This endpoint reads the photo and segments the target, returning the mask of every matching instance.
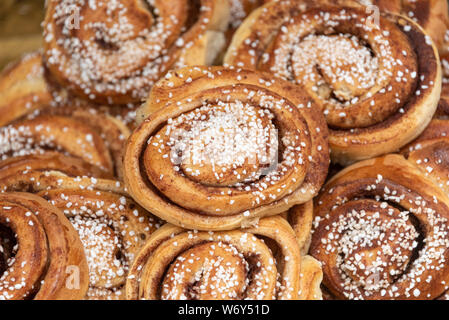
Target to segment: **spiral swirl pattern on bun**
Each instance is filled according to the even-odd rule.
[[[124,159],[125,179],[127,187],[134,199],[151,212],[165,220],[179,226],[203,230],[227,230],[237,228],[261,217],[281,213],[294,205],[309,201],[318,191],[324,180],[329,162],[327,143],[327,131],[322,114],[287,82],[262,74],[235,69],[194,67],[174,71],[156,85],[141,113],[145,119],[129,139]]]

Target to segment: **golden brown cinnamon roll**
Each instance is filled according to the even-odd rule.
[[[229,20],[229,1],[215,0],[188,1],[182,0],[162,1],[122,0],[111,3],[105,0],[99,0],[93,5],[89,3],[70,0],[52,0],[47,3],[46,18],[44,24],[44,53],[46,65],[56,81],[77,95],[92,101],[109,104],[125,104],[131,102],[139,102],[146,97],[151,86],[172,67],[199,64],[211,64],[224,45],[224,33]]]
[[[34,195],[22,193],[1,193],[0,199],[0,300],[20,300],[25,299],[48,300],[78,300],[83,298],[87,290],[88,280],[88,274],[86,260],[81,242],[75,230],[61,212],[41,198]]]
[[[93,182],[87,189],[73,188],[67,189],[59,188],[41,192],[40,195],[62,211],[69,219],[79,236],[84,247],[89,268],[89,289],[87,293],[87,299],[124,299],[124,288],[126,276],[133,260],[140,249],[151,235],[160,225],[160,221],[149,214],[124,193],[114,193],[115,183],[111,181],[111,190],[104,192],[104,186],[98,190]]]
[[[293,231],[286,221],[278,216],[259,220],[258,226],[248,229],[223,232],[203,232],[189,231],[170,225],[165,225],[153,235],[136,257],[127,279],[126,290],[127,298],[133,300],[137,299],[166,300],[180,299],[191,300],[217,300],[254,299],[259,300],[278,299],[287,300],[298,299],[301,261],[298,245]],[[267,240],[279,250],[279,258],[273,254],[266,242]]]
[[[346,168],[330,180],[316,200],[314,232],[309,253],[323,264],[324,279],[323,283],[331,298],[344,299],[436,299],[447,291],[449,278],[449,253],[447,249],[449,245],[449,199],[445,190],[439,187],[436,175],[444,173],[434,161],[441,155],[436,149],[430,159],[431,148],[424,143],[422,150],[410,151],[407,161],[402,155],[390,155],[361,162]],[[423,161],[419,161],[422,155]]]
[[[19,156],[40,155],[44,154],[49,151],[62,153],[77,158],[81,159],[85,162],[95,166],[112,175],[113,171],[113,165],[111,157],[103,140],[96,131],[93,131],[91,127],[79,121],[66,117],[45,115],[28,120],[24,120],[0,129],[1,131],[1,159],[4,160]]]
[[[433,40],[439,50],[444,51],[445,43],[445,33],[449,26],[449,19],[448,4],[446,0],[298,0],[301,2],[306,3],[311,6],[333,5],[338,6],[351,6],[362,7],[366,12],[370,14],[374,21],[381,12],[388,12],[405,16],[419,24]]]
[[[115,300],[124,298],[124,287],[126,274],[136,254],[155,230],[160,226],[161,222],[134,202],[124,190],[123,185],[118,181],[90,178],[73,178],[54,171],[40,172],[35,171],[8,179],[0,179],[0,191],[18,191],[25,190],[39,195],[64,213],[71,223],[78,234],[84,249],[89,270],[89,288],[87,292],[87,299]]]
[[[238,30],[225,58],[225,63],[247,68],[268,71],[297,85],[297,90],[305,91],[323,111],[330,128],[331,157],[335,162],[346,164],[397,150],[418,136],[429,123],[437,107],[441,88],[441,71],[437,50],[431,40],[417,24],[406,18],[390,14],[382,14],[377,22],[372,20],[370,14],[359,8],[328,7],[303,10],[297,1],[281,1],[267,4],[254,12]]]
[[[148,116],[128,140],[124,163],[126,185],[133,198],[144,207],[164,220],[182,227],[203,230],[227,230],[250,224],[262,217],[282,213],[294,205],[309,201],[319,190],[325,178],[329,162],[327,143],[327,130],[321,113],[290,84],[265,74],[225,68],[188,67],[170,73],[154,87],[140,114]]]
[[[33,154],[13,157],[5,160],[0,161],[0,191],[6,191],[7,186],[14,185],[18,187],[13,190],[25,192],[29,191],[29,186],[26,182],[31,179],[37,181],[46,176],[48,172],[53,172],[72,177],[87,177],[108,178],[112,177],[96,166],[90,164],[85,162],[81,159],[65,155],[58,152],[47,152],[43,154]]]
[[[22,163],[20,170],[25,164],[25,169],[41,170],[56,169],[55,162],[46,162],[46,159],[53,158],[60,162],[63,157],[69,162],[64,164],[64,172],[72,175],[74,171],[80,171],[79,169],[67,172],[70,163],[77,163],[76,167],[89,168],[86,173],[90,176],[105,177],[121,176],[121,160],[123,147],[129,131],[125,126],[109,116],[97,113],[93,110],[75,109],[66,110],[61,108],[53,108],[41,112],[39,115],[16,121],[11,124],[0,129],[0,171],[4,168],[10,170],[10,163]],[[24,163],[28,158],[35,164],[28,166]],[[38,158],[43,160],[38,164]]]

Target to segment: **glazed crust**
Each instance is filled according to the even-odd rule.
[[[440,52],[444,52],[447,45],[445,38],[445,34],[449,27],[449,13],[447,1],[433,0],[346,0],[300,0],[300,2],[306,3],[311,6],[322,5],[349,6],[362,7],[369,13],[376,15],[381,12],[388,12],[409,17],[419,24],[432,38]]]
[[[61,170],[40,172],[31,170],[25,174],[17,173],[9,177],[0,179],[0,190],[4,192],[25,191],[36,194],[48,201],[51,205],[60,210],[67,217],[80,238],[85,252],[89,269],[89,287],[84,298],[92,300],[123,300],[125,279],[128,269],[136,254],[152,234],[163,223],[158,219],[150,214],[131,199],[120,182],[111,180],[82,177],[72,177],[62,174]]]
[[[281,213],[294,205],[309,201],[318,191],[324,180],[329,162],[328,151],[326,147],[327,132],[323,118],[289,83],[273,79],[267,75],[234,69],[194,67],[182,69],[172,73],[154,87],[146,104],[142,107],[141,114],[148,117],[133,134],[128,141],[124,162],[126,186],[135,199],[144,207],[163,219],[175,225],[203,230],[228,230],[249,224],[261,217]],[[232,169],[229,176],[215,175],[214,168],[198,167],[202,176],[189,175],[189,166],[183,168],[183,172],[178,174],[172,160],[158,151],[159,139],[164,136],[163,126],[168,127],[172,119],[180,119],[205,107],[213,111],[217,108],[207,106],[208,102],[219,105],[226,101],[236,108],[240,102],[259,107],[263,105],[269,112],[273,112],[280,136],[287,139],[281,139],[283,143],[300,143],[301,147],[288,149],[304,152],[294,166],[294,172],[287,168],[284,172],[293,178],[288,181],[282,177],[273,187],[279,195],[254,199],[257,193],[233,186],[247,179],[252,179],[253,164],[245,163],[242,168],[237,168],[241,174],[237,176]],[[229,160],[236,164],[237,159],[236,155],[230,155]],[[190,126],[190,122],[181,122],[182,125]],[[273,108],[279,101],[283,106]],[[297,130],[298,135],[290,135]],[[286,164],[281,160],[279,166]],[[153,143],[147,143],[154,138]],[[173,95],[176,99],[170,100]]]

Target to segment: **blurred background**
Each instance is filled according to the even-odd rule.
[[[44,18],[44,6],[45,0],[0,0],[0,72],[6,64],[17,59],[24,53],[36,50],[41,46],[41,24]]]

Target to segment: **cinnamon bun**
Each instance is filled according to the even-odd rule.
[[[122,121],[120,116],[116,114],[111,114],[110,110],[107,111],[102,108],[95,108],[97,107],[86,105],[88,106],[68,107],[59,106],[61,107],[45,109],[40,112],[39,116],[47,115],[56,116],[60,116],[72,119],[87,125],[94,131],[97,132],[103,141],[112,160],[114,176],[121,180],[123,179],[122,158],[126,140],[130,134],[130,128]],[[88,141],[90,136],[85,136]]]
[[[128,129],[110,117],[85,110],[72,110],[68,113],[58,108],[62,113],[52,109],[48,112],[44,111],[38,115],[16,121],[7,126],[0,128],[0,171],[6,170],[11,171],[13,166],[20,170],[45,170],[52,169],[57,170],[56,164],[62,164],[65,173],[73,174],[74,173],[99,177],[121,177],[121,159],[123,146],[128,134]],[[27,159],[34,164],[26,164]]]
[[[156,231],[137,256],[127,277],[126,294],[128,299],[163,300],[183,299],[188,300],[225,300],[248,299],[265,300],[274,299],[289,300],[298,299],[301,261],[298,245],[293,230],[282,217],[273,217],[260,220],[257,226],[249,229],[221,232],[203,232],[189,231],[170,225],[166,225]],[[279,256],[275,256],[266,241],[278,248]]]
[[[324,181],[329,163],[326,125],[321,113],[289,83],[264,74],[229,68],[188,67],[170,73],[154,87],[147,102],[140,112],[146,118],[128,140],[124,160],[125,182],[130,193],[137,202],[152,213],[173,224],[183,227],[202,230],[229,230],[250,224],[265,216],[279,214],[295,205],[307,202],[316,195]]]
[[[178,0],[162,1],[121,0],[112,2],[104,0],[97,0],[95,4],[71,0],[52,0],[47,2],[47,9],[44,24],[44,59],[52,77],[71,92],[88,100],[106,104],[124,104],[143,100],[154,83],[169,70],[175,67],[198,64],[211,64],[224,45],[224,32],[229,22],[229,2],[220,0]]]
[[[85,109],[85,113],[89,112],[95,114],[100,114],[112,121],[125,124],[127,127],[126,131],[136,128],[136,113],[137,105],[133,104],[107,106],[95,104],[76,97],[50,79],[43,65],[41,52],[35,52],[25,55],[22,59],[6,68],[0,75],[0,112],[2,116],[0,120],[0,127],[5,126],[26,116],[34,116],[43,112],[47,113],[50,108],[52,113],[64,114],[73,116],[73,109],[79,114],[81,109]],[[88,117],[90,123],[103,124],[105,121]]]
[[[54,171],[33,172],[7,179],[0,179],[0,190],[9,192],[25,190],[38,195],[45,199],[52,205],[61,210],[69,220],[78,234],[85,252],[89,273],[89,285],[85,299],[96,300],[119,300],[124,299],[124,285],[127,272],[136,254],[155,230],[161,225],[161,221],[150,214],[134,202],[125,191],[123,185],[118,181],[90,178],[70,177]]]
[[[139,206],[124,192],[118,193],[114,192],[117,183],[110,180],[111,190],[105,190],[106,181],[97,189],[95,182],[85,189],[75,188],[57,188],[40,192],[41,196],[63,212],[68,218],[79,235],[84,248],[89,269],[89,289],[87,293],[87,299],[98,300],[111,300],[124,299],[124,288],[126,276],[132,262],[140,249],[155,230],[160,226],[161,222]]]
[[[88,280],[88,275],[86,259],[81,242],[76,232],[69,222],[59,210],[49,204],[43,199],[34,195],[22,193],[0,193],[0,300],[20,300],[25,299],[48,300],[78,300],[83,298],[87,290]]]
[[[299,0],[306,3],[310,6],[319,5],[352,6],[361,7],[376,20],[381,12],[388,12],[405,16],[413,20],[421,26],[432,39],[435,43],[440,52],[444,52],[445,42],[445,33],[449,26],[449,19],[448,4],[446,0],[317,0]]]
[[[436,110],[441,90],[441,70],[437,50],[430,37],[414,22],[404,17],[385,13],[379,16],[378,24],[373,22],[369,13],[358,7],[326,7],[303,10],[298,1],[271,2],[256,10],[243,24],[237,32],[225,58],[225,63],[246,68],[268,71],[297,85],[297,89],[306,92],[322,110],[330,128],[329,139],[332,159],[338,163],[345,164],[396,151],[417,137],[427,126]]]
[[[444,178],[444,171],[432,160],[439,158],[437,152],[427,161],[431,148],[423,143],[424,150],[410,151],[407,161],[402,155],[389,155],[357,163],[341,171],[328,182],[316,200],[314,228],[310,254],[322,263],[324,275],[323,284],[330,297],[341,299],[435,299],[447,292],[449,277],[449,253],[447,249],[449,245],[449,201],[446,190],[439,187],[439,181],[435,176],[439,174]]]

